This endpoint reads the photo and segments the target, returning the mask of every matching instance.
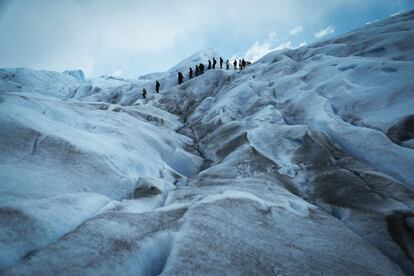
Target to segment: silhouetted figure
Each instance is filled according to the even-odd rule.
[[[156,84],[155,87],[156,93],[159,93],[160,87],[160,82],[159,84],[158,80],[156,80]]]
[[[220,63],[220,69],[222,69],[223,61],[223,60],[220,56],[220,61],[219,59]]]
[[[234,70],[237,70],[237,62],[235,59],[233,63],[234,67]]]
[[[143,88],[142,91],[142,96],[145,100],[147,92],[145,88]]]
[[[243,61],[239,60],[239,69],[242,70],[242,62]]]
[[[199,65],[199,71],[200,75],[204,73],[204,65],[205,64],[201,63]]]
[[[246,68],[246,62],[243,58],[242,61],[242,69]]]
[[[213,63],[212,67],[214,70],[217,62],[215,58],[213,58]]]
[[[199,74],[199,67],[197,64],[195,67],[195,76],[198,76]]]
[[[252,65],[251,64],[251,62],[250,61],[246,61],[246,66]]]
[[[184,77],[182,73],[180,72],[178,72],[178,84],[182,84],[184,80]]]
[[[208,70],[212,69],[211,68],[211,62],[212,61],[208,60]]]
[[[230,63],[229,60],[226,60],[226,70],[229,70]]]
[[[189,69],[189,79],[192,79],[193,77],[193,71],[191,67]]]

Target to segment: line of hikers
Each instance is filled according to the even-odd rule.
[[[243,70],[246,66],[251,64],[251,62],[249,61],[245,61],[244,59],[240,59],[238,63],[235,59],[233,63],[234,69],[236,71],[238,66],[239,70]],[[204,65],[205,64],[201,63],[195,66],[195,76],[198,76],[204,73]],[[216,69],[217,60],[214,57],[213,60],[208,60],[208,65],[207,70],[214,69]],[[183,76],[182,72],[178,72],[178,84],[179,84],[183,83],[184,79],[184,74]],[[193,70],[190,66],[188,76],[189,74],[189,79],[193,78],[194,71]],[[227,58],[225,65],[226,65],[226,70],[230,70],[230,62]],[[219,61],[220,65],[220,69],[223,69],[223,64],[224,60],[220,57]]]
[[[239,63],[235,59],[233,63],[234,70],[238,70],[236,69],[242,70],[246,68],[246,66],[251,64],[251,62],[250,61],[246,61],[243,59],[239,59]],[[201,63],[195,66],[195,76],[198,76],[204,73],[204,65],[205,64]],[[217,61],[214,57],[212,61],[208,59],[208,65],[207,70],[215,69],[216,67]],[[178,84],[182,84],[184,81],[184,76],[182,72],[178,72]],[[160,88],[160,84],[158,80],[156,80],[155,87],[156,94],[157,93],[159,93]],[[193,78],[194,71],[193,70],[190,66],[188,76],[189,74],[189,80]],[[230,62],[227,58],[225,65],[226,65],[226,70],[230,70]],[[145,100],[147,92],[145,88],[143,88],[142,91],[142,96]],[[223,64],[224,60],[220,57],[219,61],[220,63],[220,69],[223,69]]]

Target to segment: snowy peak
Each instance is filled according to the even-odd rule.
[[[175,72],[180,71],[187,72],[187,71],[189,67],[193,67],[194,69],[195,65],[197,65],[201,63],[206,64],[208,63],[208,60],[212,60],[214,57],[217,61],[221,57],[220,56],[215,50],[211,49],[206,49],[208,50],[201,51],[191,55],[167,71],[169,72],[173,71]]]

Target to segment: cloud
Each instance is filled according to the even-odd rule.
[[[277,37],[277,33],[275,32],[273,32],[269,34],[268,39],[270,41],[274,41]]]
[[[150,72],[166,70],[196,51],[213,48],[225,57],[237,52],[244,52],[251,42],[268,33],[275,31],[272,39],[276,40],[276,33],[286,33],[293,24],[312,26],[336,5],[329,2],[323,5],[316,5],[310,1],[293,0],[289,1],[277,0],[261,0],[259,5],[254,2],[234,0],[223,1],[219,0],[182,0],[170,1],[164,0],[140,1],[120,0],[116,1],[104,0],[75,0],[71,1],[29,0],[9,1],[1,7],[0,26],[0,67],[14,67],[21,66],[59,71],[74,68],[81,68],[90,76],[99,76],[122,68],[124,76],[133,77]],[[230,11],[224,14],[219,11]],[[239,16],[244,13],[249,16]]]
[[[288,48],[292,48],[292,42],[290,41],[286,41],[276,46],[273,44],[278,40],[275,40],[275,33],[271,33],[265,41],[263,42],[256,41],[246,52],[244,56],[245,59],[254,62],[256,61],[265,55],[271,52]]]
[[[325,29],[320,30],[319,32],[315,33],[315,37],[318,38],[320,38],[333,33],[335,32],[335,27],[332,25],[327,26]]]
[[[117,69],[119,70],[115,70],[111,75],[117,77],[121,77],[123,74],[123,70],[121,69]]]
[[[369,25],[377,22],[380,20],[375,20],[367,22],[363,25]]]
[[[301,42],[297,47],[298,48],[303,47],[307,45],[307,42],[305,41]]]
[[[292,35],[296,35],[302,32],[303,32],[303,28],[302,26],[298,26],[294,28],[289,31],[289,34]]]
[[[266,54],[272,51],[273,48],[272,48],[270,43],[261,43],[258,41],[257,40],[247,51],[244,57],[245,59],[253,62],[259,59]]]
[[[281,50],[285,49],[292,48],[292,43],[291,41],[287,41],[287,42],[282,43],[276,47],[271,50],[273,51]]]
[[[177,0],[173,1],[163,0],[142,1],[120,0],[74,0],[70,1],[32,0],[0,0],[0,67],[26,67],[59,71],[82,68],[89,77],[102,75],[122,69],[124,77],[134,77],[150,72],[166,70],[196,51],[213,48],[224,57],[230,57],[232,53],[243,53],[259,38],[274,32],[267,40],[256,45],[257,56],[274,49],[291,39],[294,46],[305,39],[312,40],[303,34],[303,29],[314,29],[324,22],[336,22],[340,14],[350,14],[357,9],[359,14],[377,11],[372,2],[383,2],[382,6],[391,5],[388,0],[355,1],[343,0],[328,1],[320,0],[259,0],[260,4],[254,1],[223,0]],[[338,22],[338,28],[346,31],[348,22]],[[407,4],[398,4],[393,10],[406,10]],[[369,16],[360,16],[358,20],[362,24],[368,21]],[[287,34],[288,38],[281,39],[277,34]],[[398,0],[407,3],[413,0]]]

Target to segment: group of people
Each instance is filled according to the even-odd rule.
[[[204,73],[204,65],[205,64],[201,63],[195,66],[195,73],[192,67],[189,68],[189,71],[188,76],[191,80],[194,76],[198,76]],[[247,67],[246,66],[251,64],[251,62],[240,59],[239,61],[235,60],[233,61],[234,70],[238,70],[236,69],[242,70]],[[212,60],[208,60],[208,63],[207,70],[216,69],[217,61],[214,57]],[[178,84],[179,84],[183,83],[184,79],[184,74],[183,76],[182,72],[178,72]],[[223,65],[224,61],[221,56],[219,59],[219,63],[220,69],[223,69]],[[227,70],[231,69],[230,68],[230,61],[227,59],[225,65]]]
[[[204,65],[205,64],[201,63],[195,66],[195,70],[193,70],[190,66],[188,76],[191,80],[194,76],[198,76],[204,73]],[[236,69],[242,70],[246,68],[246,66],[251,64],[252,63],[243,59],[239,59],[239,61],[235,60],[233,61],[234,70],[238,70]],[[207,70],[216,69],[217,61],[214,57],[212,60],[208,60],[208,63]],[[184,76],[182,72],[178,72],[178,84],[182,84],[184,81]],[[156,80],[155,87],[156,94],[157,93],[159,93],[160,88],[160,84],[158,80]],[[221,69],[223,69],[223,65],[224,61],[220,56],[219,61],[220,70]],[[230,68],[230,61],[227,59],[225,65],[227,70],[231,69]],[[147,92],[145,88],[143,88],[142,91],[142,96],[145,100]]]

